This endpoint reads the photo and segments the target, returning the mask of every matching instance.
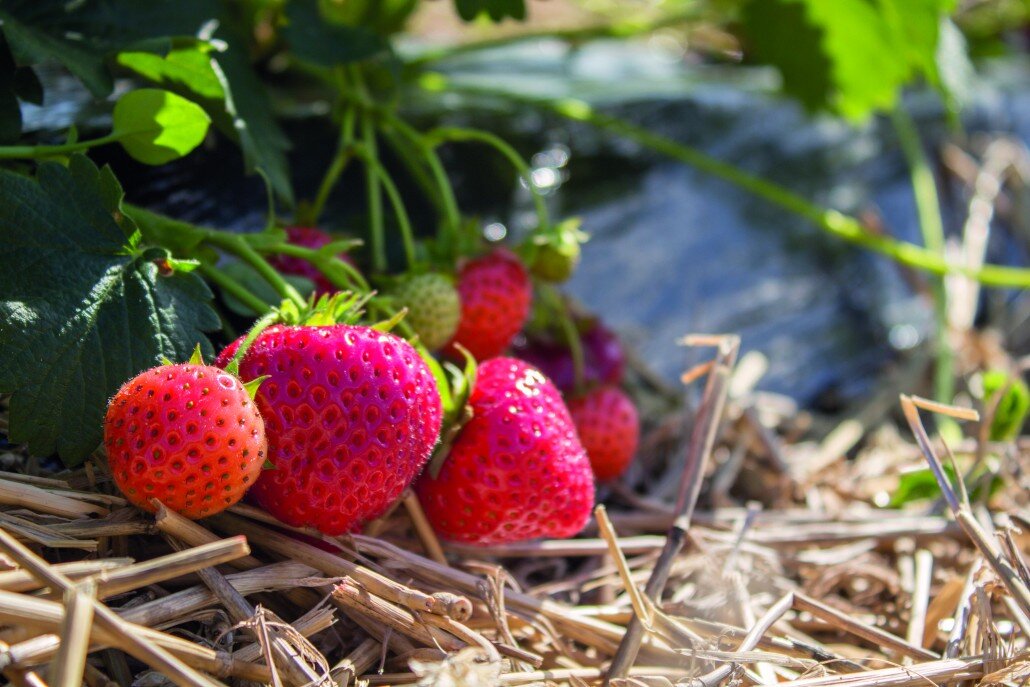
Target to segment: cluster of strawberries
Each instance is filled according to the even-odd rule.
[[[110,402],[105,424],[105,443],[112,477],[131,502],[152,511],[156,500],[190,518],[205,518],[234,504],[245,495],[287,525],[313,527],[330,536],[354,531],[383,514],[412,483],[431,524],[444,539],[483,545],[576,534],[587,522],[594,503],[595,481],[617,478],[630,463],[638,445],[639,422],[633,402],[620,388],[624,360],[617,339],[599,323],[584,331],[579,385],[569,349],[555,344],[523,343],[514,357],[503,357],[529,317],[533,290],[527,269],[513,252],[496,250],[463,263],[455,279],[432,271],[400,279],[391,296],[408,311],[405,321],[416,334],[421,350],[394,334],[359,325],[274,325],[226,346],[212,367],[198,360],[155,367],[127,382]],[[424,358],[427,348],[455,358],[463,348],[479,361],[465,406],[450,420],[441,399],[441,381]],[[310,277],[323,292],[333,288],[307,262],[278,262],[278,270]],[[317,247],[330,240],[319,230],[293,228],[291,241]]]

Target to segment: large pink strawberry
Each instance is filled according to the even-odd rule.
[[[284,274],[306,277],[314,282],[317,294],[332,293],[338,289],[327,279],[323,273],[306,260],[300,257],[283,255],[276,255],[269,260],[276,269]],[[288,242],[305,248],[319,249],[333,241],[332,235],[316,227],[300,226],[288,226],[286,230]],[[353,260],[345,253],[340,253],[337,257],[353,265]]]
[[[461,318],[451,342],[462,345],[479,361],[500,355],[509,345],[528,317],[532,296],[532,286],[525,268],[516,255],[504,250],[498,250],[485,256],[470,260],[459,270],[457,287],[461,305]]]
[[[436,478],[426,474],[418,483],[418,494],[431,524],[442,537],[455,541],[483,545],[505,543],[541,537],[569,537],[579,532],[590,517],[594,500],[594,482],[588,458],[577,437],[571,417],[556,388],[539,371],[522,361],[509,358],[495,358],[480,364],[469,401],[473,416],[461,429]]]
[[[313,527],[332,535],[352,531],[383,513],[421,470],[438,438],[442,419],[441,399],[431,372],[414,348],[396,336],[366,327],[339,324],[327,326],[271,326],[259,335],[245,354],[239,368],[243,379],[268,375],[255,397],[265,423],[271,467],[264,471],[251,492],[257,503],[288,525]],[[223,367],[233,358],[241,339],[223,350],[217,362]]]

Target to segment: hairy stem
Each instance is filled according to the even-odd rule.
[[[387,195],[395,214],[402,239],[406,262],[408,267],[413,267],[416,261],[416,256],[414,236],[409,217],[400,194],[392,178],[376,156],[363,147],[358,152],[368,167],[377,177]]]
[[[334,255],[326,255],[319,250],[287,243],[280,243],[258,248],[262,253],[286,255],[306,260],[318,269],[336,286],[350,290],[355,288],[366,293],[370,288],[368,283],[358,270],[352,265]],[[342,283],[333,277],[336,269],[348,276],[347,281]]]
[[[442,74],[432,73],[422,84],[433,90],[446,90],[486,95],[527,104],[551,111],[561,116],[586,123],[622,136],[740,187],[770,202],[807,219],[828,234],[887,256],[902,264],[934,274],[960,273],[987,286],[1005,288],[1030,288],[1030,269],[991,265],[972,269],[946,261],[943,256],[918,245],[870,232],[856,218],[817,205],[783,187],[746,172],[728,163],[716,159],[694,148],[683,145],[618,118],[595,111],[589,104],[579,100],[543,98],[521,95],[486,87],[454,84]]]
[[[0,146],[0,159],[21,159],[42,158],[68,154],[85,150],[90,148],[116,142],[126,134],[117,135],[113,133],[100,138],[72,143],[55,145],[19,146]]]
[[[366,159],[365,172],[367,199],[370,222],[370,241],[373,267],[376,272],[385,272],[387,268],[387,259],[385,247],[385,233],[383,217],[382,187],[380,183],[380,177],[376,172],[375,167],[378,163],[377,147],[374,129],[370,119],[363,118],[361,129],[364,154]]]
[[[352,154],[352,146],[356,112],[352,107],[348,107],[345,112],[341,126],[340,137],[336,153],[320,185],[310,211],[310,215],[313,221],[317,222],[324,211],[328,198],[346,167]]]
[[[915,124],[907,112],[900,103],[892,112],[891,119],[907,161],[924,247],[943,258],[945,245],[944,229],[935,179],[924,151]],[[954,357],[949,334],[947,293],[942,275],[934,275],[931,279],[931,291],[935,315],[935,344],[937,357],[934,375],[934,398],[943,403],[951,403],[954,395]]]
[[[221,290],[235,298],[252,310],[259,314],[268,312],[270,309],[269,305],[246,289],[240,282],[213,265],[202,262],[198,269],[209,281],[217,285]]]
[[[452,245],[457,242],[460,217],[453,189],[441,162],[437,154],[427,140],[425,136],[391,113],[382,113],[388,124],[421,153],[424,158],[432,179],[435,183],[442,201],[444,236]]]
[[[303,310],[307,305],[304,299],[296,289],[279,274],[277,270],[254,249],[248,241],[245,235],[230,234],[212,230],[205,233],[205,241],[211,245],[222,249],[235,255],[255,269],[255,271],[273,287],[280,296],[293,302]]]
[[[524,180],[531,194],[541,230],[545,229],[550,226],[550,220],[544,197],[533,182],[531,168],[524,158],[509,144],[501,138],[489,132],[475,129],[454,127],[442,127],[433,130],[427,135],[431,142],[437,139],[458,142],[474,141],[483,143],[494,148],[506,158]]]

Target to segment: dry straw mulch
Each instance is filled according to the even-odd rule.
[[[0,673],[17,687],[106,687],[112,684],[206,686],[222,684],[323,685],[673,685],[789,684],[793,687],[883,687],[1023,684],[1030,675],[1030,572],[1022,554],[1027,549],[1027,444],[991,445],[980,437],[949,448],[926,434],[920,413],[947,413],[976,425],[976,414],[901,396],[901,407],[913,444],[891,422],[871,433],[868,413],[843,423],[818,443],[803,440],[801,415],[752,394],[734,393],[737,347],[734,336],[691,340],[717,349],[715,358],[685,375],[688,381],[706,380],[694,411],[657,423],[646,436],[643,461],[621,486],[605,488],[611,514],[599,507],[591,527],[580,538],[480,549],[442,544],[432,535],[413,496],[360,535],[330,539],[280,526],[259,510],[243,505],[199,523],[159,508],[156,517],[127,506],[96,466],[45,477],[31,460],[0,476]],[[943,489],[942,497],[912,512],[873,506],[896,485],[900,471],[930,465]],[[963,465],[989,465],[1005,486],[993,494],[962,482],[953,490],[941,464],[955,455]]]

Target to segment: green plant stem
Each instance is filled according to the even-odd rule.
[[[460,217],[454,192],[441,161],[433,148],[424,136],[398,117],[388,112],[381,112],[387,123],[405,138],[422,154],[440,195],[444,219],[444,235],[452,247],[457,242],[460,221]]]
[[[0,146],[0,159],[22,159],[41,158],[68,154],[111,143],[116,142],[126,134],[117,135],[113,133],[100,138],[72,143],[55,145],[19,146]]]
[[[427,137],[431,142],[437,139],[458,142],[474,141],[483,143],[492,147],[502,154],[510,163],[524,180],[531,194],[540,226],[540,231],[550,227],[550,220],[544,197],[533,182],[531,168],[524,158],[509,144],[501,138],[489,132],[475,129],[454,127],[441,127],[428,132]]]
[[[899,104],[891,114],[891,119],[907,161],[923,242],[926,249],[940,256],[943,261],[945,241],[941,210],[934,177],[914,123],[905,109]],[[934,395],[936,400],[945,403],[951,403],[954,395],[954,357],[949,334],[947,293],[943,276],[935,275],[931,277],[931,294],[933,301],[936,322],[935,343],[937,357],[934,375]]]
[[[486,87],[455,84],[442,74],[432,73],[423,84],[431,90],[445,90],[495,97],[539,107],[576,121],[580,121],[622,136],[740,187],[770,202],[807,219],[828,234],[862,247],[885,255],[902,264],[934,274],[960,273],[987,286],[1005,288],[1030,288],[1030,270],[989,264],[976,270],[948,262],[940,255],[918,245],[870,232],[856,218],[817,205],[783,187],[743,171],[731,164],[715,159],[696,149],[681,144],[615,117],[597,112],[588,104],[579,100],[541,98],[516,94]]]
[[[387,127],[380,127],[379,131],[391,149],[404,165],[408,172],[433,205],[436,211],[442,215],[444,211],[444,204],[435,181],[429,174],[424,165],[424,160],[413,154],[413,147],[403,140],[399,133]]]
[[[552,39],[573,43],[604,38],[629,38],[702,18],[702,14],[695,4],[689,9],[648,21],[632,20],[628,19],[607,24],[569,29],[531,31],[431,49],[408,61],[406,66],[417,67],[469,53],[498,48],[527,41]]]
[[[374,128],[370,119],[366,116],[362,121],[362,136],[364,155],[366,160],[365,173],[368,206],[370,222],[370,241],[373,269],[380,273],[387,271],[387,259],[385,247],[385,232],[383,216],[382,188],[379,175],[375,172],[375,166],[378,162],[376,141]],[[375,163],[369,163],[370,159]]]
[[[320,185],[311,207],[310,214],[313,222],[317,223],[323,212],[328,199],[349,161],[353,151],[352,146],[356,113],[354,107],[347,107],[344,114],[339,141],[336,153]]]
[[[409,217],[400,194],[392,178],[376,156],[363,147],[358,150],[358,154],[377,177],[387,195],[395,214],[401,235],[407,266],[414,267],[416,262],[416,254],[414,236]]]
[[[266,313],[255,322],[248,331],[245,338],[241,343],[229,363],[226,365],[225,370],[231,374],[239,376],[239,365],[242,360],[253,343],[262,332],[270,326],[280,321],[281,317],[280,312],[272,310]],[[252,380],[244,380],[248,382]]]
[[[304,299],[297,290],[278,273],[251,245],[245,235],[227,233],[213,230],[205,232],[205,241],[211,245],[222,249],[235,255],[255,269],[276,291],[283,298],[291,301],[303,310],[308,306]]]
[[[287,243],[279,243],[260,248],[261,252],[272,254],[286,255],[303,259],[309,262],[318,269],[337,286],[348,290],[356,288],[363,292],[368,292],[370,288],[368,283],[358,270],[344,260],[332,255],[327,255],[318,250]],[[348,282],[339,284],[333,277],[333,268],[339,269],[348,276]]]
[[[545,284],[540,286],[544,299],[553,311],[557,318],[570,353],[573,362],[574,378],[574,394],[578,395],[585,391],[585,361],[581,338],[567,306],[555,288]]]
[[[213,265],[202,262],[198,269],[207,279],[218,286],[221,290],[234,297],[249,308],[260,314],[270,311],[269,305],[246,289],[240,282]]]

